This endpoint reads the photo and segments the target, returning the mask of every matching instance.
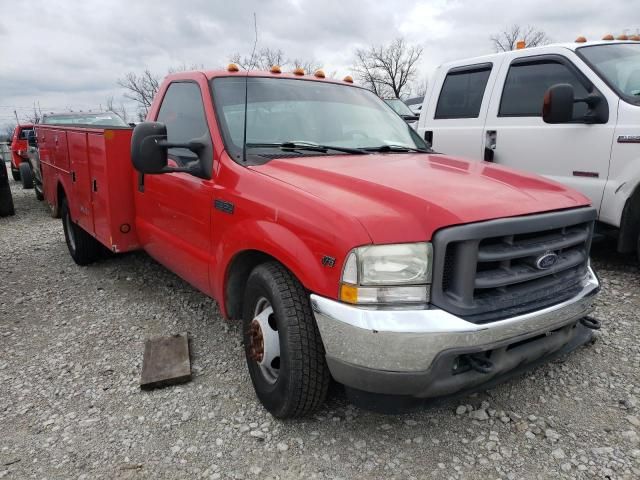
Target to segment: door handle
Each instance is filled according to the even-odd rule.
[[[95,179],[93,179],[92,184],[92,190],[93,192],[97,192],[98,191],[97,184],[97,180]]]
[[[487,162],[494,162],[494,154],[496,149],[497,137],[497,132],[494,130],[487,130],[486,133],[484,153],[483,160]]]

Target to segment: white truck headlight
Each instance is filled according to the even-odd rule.
[[[357,248],[351,251],[347,257],[343,269],[342,281],[340,289],[340,299],[345,302],[364,305],[409,303],[422,304],[429,302],[429,285],[431,281],[432,259],[432,245],[426,242],[416,243],[366,246]]]

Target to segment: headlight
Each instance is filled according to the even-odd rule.
[[[429,285],[431,281],[432,255],[432,244],[426,243],[417,243],[368,246],[357,248],[350,252],[344,264],[340,294],[341,300],[352,304],[368,304],[425,303],[429,302]]]

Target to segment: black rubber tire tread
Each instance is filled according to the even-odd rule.
[[[9,184],[8,177],[4,175],[0,174],[0,217],[10,216],[15,214],[14,204]],[[5,168],[4,162],[0,163],[0,168]]]
[[[12,166],[11,170],[12,176],[15,182],[16,180],[16,182],[20,181],[20,173],[18,169],[14,169]]]
[[[247,282],[246,298],[244,306],[245,329],[252,319],[255,303],[250,300],[252,288],[256,283],[267,291],[279,296],[279,301],[273,297],[269,299],[274,309],[279,327],[288,338],[285,346],[281,335],[281,352],[286,348],[288,359],[286,369],[282,367],[276,385],[284,378],[286,390],[284,397],[275,405],[268,405],[261,397],[266,393],[258,391],[261,387],[254,382],[256,392],[267,409],[277,418],[293,418],[305,416],[317,410],[325,401],[331,377],[325,358],[325,349],[311,307],[308,292],[289,270],[279,263],[274,261],[259,265],[252,271]],[[281,322],[286,322],[285,328],[280,327]]]
[[[44,199],[44,194],[42,189],[42,185],[35,181],[34,184],[34,189],[35,195],[38,201],[43,201]]]
[[[34,187],[33,174],[30,164],[23,161],[19,166],[20,174],[22,185],[24,189],[31,189]]]
[[[81,266],[85,266],[94,262],[100,257],[104,247],[92,236],[71,220],[71,226],[75,241],[75,249],[73,249],[69,240],[69,233],[67,230],[66,216],[70,214],[66,197],[62,200],[61,215],[66,242],[70,254],[75,263]]]
[[[637,249],[636,249],[638,261],[640,265],[640,234],[639,234],[637,242]]]

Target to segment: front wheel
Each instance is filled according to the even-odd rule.
[[[330,380],[330,374],[326,363],[324,347],[311,308],[308,293],[296,278],[278,262],[270,262],[258,266],[252,271],[247,282],[243,308],[243,332],[246,360],[254,388],[259,399],[268,411],[278,418],[300,417],[311,413],[324,403]]]
[[[22,183],[23,189],[31,189],[34,187],[33,176],[32,170],[30,164],[23,161],[19,166],[20,175]]]
[[[99,258],[102,248],[101,244],[93,237],[78,225],[73,222],[71,216],[66,198],[62,199],[61,214],[66,243],[70,254],[76,264],[83,266],[92,263]]]

